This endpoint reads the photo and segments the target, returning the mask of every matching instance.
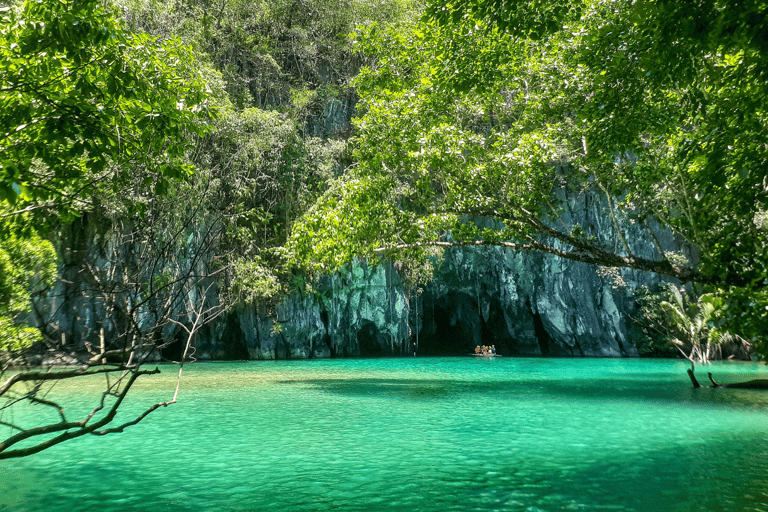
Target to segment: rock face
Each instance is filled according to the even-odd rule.
[[[546,356],[632,357],[638,356],[627,315],[635,311],[634,291],[641,285],[652,286],[662,281],[656,274],[627,270],[607,272],[596,267],[540,253],[518,253],[504,248],[473,248],[448,249],[437,266],[434,279],[419,296],[409,296],[392,264],[373,265],[359,264],[346,274],[329,277],[311,293],[296,294],[283,301],[272,313],[252,308],[233,311],[197,333],[196,359],[290,359],[360,356],[437,355],[467,355],[478,345],[495,345],[501,355]],[[87,250],[88,242],[75,238],[74,249],[61,251],[67,257],[61,273],[66,278],[57,296],[64,298],[42,310],[50,312],[48,320],[67,341],[81,346],[97,343],[104,307],[81,294],[73,283],[78,259],[71,255]],[[593,195],[559,191],[565,207],[558,220],[568,225],[579,224],[585,233],[611,248],[619,245],[607,208],[607,201]],[[620,218],[623,232],[633,254],[647,258],[659,257],[647,229]],[[663,250],[680,250],[681,244],[658,226],[651,226]],[[180,341],[161,354],[168,358],[177,358],[182,346]],[[687,254],[694,261],[696,254]]]
[[[247,309],[234,312],[230,315],[241,328],[243,335],[240,340],[250,359],[292,359],[361,356],[389,356],[404,355],[408,349],[411,336],[409,317],[411,309],[399,276],[391,265],[370,266],[362,264],[355,267],[348,275],[329,278],[313,293],[296,294],[278,305],[275,318],[262,311]],[[221,344],[232,343],[232,338],[223,337],[217,340],[200,340],[200,345],[213,342]]]
[[[469,353],[478,345],[496,345],[498,352],[504,355],[596,356],[607,357],[637,356],[637,350],[628,339],[624,312],[635,304],[630,294],[624,289],[616,287],[610,278],[602,276],[588,265],[569,262],[553,256],[537,254],[516,254],[493,248],[455,250],[448,253],[435,281],[427,290],[421,303],[424,326],[420,333],[420,348],[427,353]]]
[[[242,343],[251,359],[383,356],[410,354],[435,355],[468,354],[478,345],[494,344],[502,355],[545,356],[634,357],[638,356],[627,315],[635,311],[634,291],[641,285],[654,286],[663,280],[657,275],[633,270],[605,271],[589,265],[539,253],[519,253],[499,248],[457,248],[446,251],[432,282],[421,295],[409,298],[397,273],[391,265],[357,266],[349,274],[326,280],[316,294],[291,296],[277,308],[277,321],[262,313],[251,311],[233,312],[243,332]],[[568,193],[563,189],[560,196],[566,206],[559,218],[568,225],[579,224],[588,236],[594,236],[609,248],[619,244],[610,217],[606,214],[607,202],[592,195]],[[625,239],[634,255],[649,258],[659,257],[647,229],[620,218]],[[681,244],[658,226],[651,226],[663,250],[681,249]],[[221,338],[207,343],[231,343],[233,338]]]
[[[633,342],[627,315],[635,311],[634,293],[640,285],[652,287],[663,280],[655,274],[631,270],[607,270],[541,253],[519,253],[499,248],[462,248],[448,251],[432,285],[428,288],[421,303],[424,326],[420,333],[420,349],[428,353],[466,353],[478,345],[496,344],[499,353],[507,355],[529,355],[612,357],[635,357],[639,354]],[[580,224],[587,236],[594,236],[604,245],[613,249],[620,243],[607,210],[607,201],[593,195],[569,193],[561,189],[559,198],[566,207],[558,220],[568,225]],[[624,236],[634,255],[651,259],[659,257],[647,229],[620,218]],[[658,226],[651,226],[663,250],[681,249],[682,245]],[[550,241],[556,248],[564,248],[555,241]]]

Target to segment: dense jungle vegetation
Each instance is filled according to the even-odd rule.
[[[94,348],[83,372],[97,372],[103,363],[120,361],[111,371],[139,371],[146,350],[168,344],[163,333],[172,325],[185,329],[188,347],[196,331],[234,305],[272,304],[308,279],[342,268],[358,258],[396,258],[415,281],[429,276],[423,264],[437,247],[487,245],[544,252],[604,267],[646,270],[695,284],[705,299],[655,301],[671,326],[680,325],[690,347],[713,333],[726,332],[752,340],[756,351],[765,355],[768,326],[768,58],[768,9],[761,2],[614,0],[531,2],[516,0],[457,0],[453,1],[367,0],[42,0],[8,4],[0,9],[0,338],[5,365],[35,343],[54,342],[50,332],[34,329],[33,295],[43,296],[68,268],[79,265],[77,280],[85,284],[116,327],[115,343]],[[564,188],[606,196],[620,245],[607,248],[581,226],[561,222],[555,190]],[[619,226],[629,223],[644,226],[653,241],[659,229],[670,229],[693,249],[697,261],[659,250],[656,259],[638,258]],[[696,316],[708,304],[705,325],[693,334],[676,316]],[[81,244],[84,225],[96,230],[97,252]],[[497,220],[494,230],[470,221],[479,217]]]
[[[293,224],[352,162],[348,144],[357,96],[351,79],[375,57],[357,51],[348,36],[359,25],[379,24],[408,30],[422,9],[418,2],[398,0],[171,1],[46,1],[12,2],[0,8],[0,305],[3,409],[21,401],[43,404],[45,382],[95,373],[118,375],[105,386],[105,395],[116,396],[104,417],[77,422],[63,421],[19,432],[0,444],[1,457],[25,455],[79,435],[120,431],[128,425],[108,427],[136,377],[153,371],[141,367],[149,353],[168,345],[167,333],[174,327],[186,333],[186,355],[196,331],[235,305],[274,303],[287,291],[297,269],[286,248]],[[77,369],[45,376],[33,370],[16,372],[31,347],[61,351],[67,340],[51,326],[34,327],[40,319],[33,297],[44,300],[50,293],[77,293],[99,304],[112,329],[107,337],[103,329]],[[11,449],[24,439],[57,435],[23,449]]]
[[[29,294],[51,284],[51,246],[35,257],[15,258],[17,244],[38,244],[38,235],[69,242],[74,226],[85,221],[102,225],[110,239],[144,244],[205,224],[208,228],[206,247],[214,262],[225,302],[275,301],[285,289],[290,266],[284,249],[293,223],[352,161],[348,143],[357,96],[351,80],[371,58],[356,50],[348,36],[358,25],[377,24],[405,27],[417,18],[418,3],[394,0],[378,2],[349,1],[189,2],[33,2],[3,8],[3,97],[3,155],[0,188],[2,202],[3,252],[3,321],[23,329]],[[175,254],[201,250],[192,240],[174,245]],[[18,345],[22,331],[5,338],[4,348]],[[124,249],[103,248],[126,260]],[[189,205],[196,218],[177,208],[179,204]]]
[[[365,52],[381,56],[374,66],[365,67],[354,81],[361,98],[356,121],[355,168],[334,182],[294,231],[294,247],[305,262],[323,270],[337,268],[356,257],[398,253],[421,259],[433,247],[493,245],[515,250],[539,251],[605,267],[644,270],[698,284],[712,310],[707,316],[708,333],[725,330],[754,340],[758,352],[765,353],[764,335],[768,330],[768,200],[766,111],[768,87],[766,6],[760,2],[668,1],[521,2],[514,0],[458,0],[444,4],[430,1],[418,26],[408,33],[377,26],[360,29],[353,37]],[[581,225],[564,222],[561,203],[554,195],[563,188],[605,196],[619,243],[609,248]],[[641,225],[657,250],[653,259],[637,256],[620,225]],[[694,249],[694,258],[664,251],[657,240],[660,229],[670,229]],[[493,229],[470,221],[478,217],[499,221]],[[684,314],[696,316],[699,307],[681,304]]]

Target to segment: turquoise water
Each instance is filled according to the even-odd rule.
[[[195,364],[187,367],[179,404],[157,411],[140,424],[112,437],[80,439],[24,459],[0,462],[0,511],[371,511],[706,511],[768,511],[768,393],[755,390],[692,389],[683,362],[638,360],[417,358],[411,359],[333,360]],[[723,382],[755,378],[768,369],[755,364],[721,363],[697,370],[702,382],[710,370]],[[143,401],[172,396],[173,367],[167,367],[159,379],[149,376],[133,395],[135,408]],[[83,385],[63,391],[76,403],[90,390]]]

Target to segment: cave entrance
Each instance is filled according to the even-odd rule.
[[[422,329],[419,333],[418,355],[465,356],[473,353],[477,345],[495,345],[499,355],[513,355],[517,352],[514,341],[510,336],[499,300],[491,299],[486,320],[478,307],[477,299],[465,293],[450,293],[432,300],[428,298],[424,301]]]
[[[249,360],[249,354],[246,345],[246,337],[241,327],[236,314],[228,314],[226,324],[221,339],[224,345],[223,350],[223,360]]]
[[[180,331],[175,334],[172,342],[167,346],[162,349],[161,354],[161,359],[168,361],[180,361],[182,354],[183,349],[185,345],[183,333]]]
[[[463,355],[468,355],[474,352],[474,347],[478,344],[482,344],[482,321],[478,311],[476,301],[468,295],[463,293],[448,293],[450,294],[431,300],[426,300],[423,315],[423,326],[420,332],[418,355],[438,355],[442,356]]]
[[[387,355],[391,355],[391,350],[386,349],[390,346],[390,340],[388,336],[381,332],[373,322],[367,321],[362,324],[360,329],[357,333],[357,341],[361,357],[379,357]]]
[[[503,312],[500,301],[493,298],[490,302],[487,321],[482,321],[482,334],[481,345],[495,345],[497,354],[506,356],[515,355],[519,355],[517,344],[510,334],[508,325]]]

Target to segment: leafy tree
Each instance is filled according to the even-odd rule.
[[[278,299],[290,277],[283,246],[295,221],[327,187],[327,181],[340,172],[344,162],[349,163],[346,140],[349,135],[349,120],[357,97],[350,81],[368,57],[355,49],[347,36],[356,25],[379,21],[404,26],[415,20],[420,2],[411,0],[351,1],[307,0],[157,2],[150,0],[117,1],[130,27],[164,37],[176,35],[194,48],[198,59],[210,64],[222,77],[209,82],[221,105],[221,117],[196,150],[195,164],[210,169],[217,184],[211,191],[216,208],[226,209],[228,227],[223,246],[233,265],[228,280],[234,298],[271,303]]]
[[[6,208],[0,207],[0,231],[3,235],[0,245],[0,363],[4,364],[41,339],[41,333],[36,327],[29,325],[32,307],[31,300],[33,295],[45,292],[53,283],[56,273],[56,253],[51,243],[42,239],[34,232],[24,233],[19,225],[29,222],[17,215],[12,218],[4,217],[7,213]]]
[[[355,98],[350,82],[362,63],[360,56],[354,56],[347,36],[356,25],[374,21],[399,23],[416,18],[419,0],[248,0],[218,1],[204,0],[159,2],[155,0],[118,0],[132,29],[145,31],[163,37],[175,34],[194,47],[201,59],[209,60],[222,74],[228,95],[237,109],[253,108],[302,111],[293,113],[305,121],[299,128],[305,133],[316,136],[335,135],[348,126],[328,126],[328,111],[341,107],[350,115]]]
[[[0,199],[18,207],[49,202],[54,203],[65,218],[70,218],[85,207],[95,184],[107,182],[116,189],[120,189],[120,179],[134,167],[140,166],[154,169],[158,177],[153,186],[159,194],[168,186],[168,179],[187,177],[191,170],[184,157],[190,146],[190,134],[205,133],[206,88],[193,66],[191,52],[174,39],[162,41],[124,30],[112,8],[95,0],[27,1],[20,11],[6,7],[0,9],[0,151]]]
[[[339,167],[339,160],[347,145],[342,141],[300,136],[295,120],[279,112],[249,108],[241,111],[225,108],[213,131],[198,144],[196,163],[211,180],[212,185],[206,192],[206,208],[220,212],[223,232],[217,256],[218,264],[227,267],[226,285],[232,302],[272,304],[279,300],[289,279],[283,246],[289,234],[293,222],[323,190],[325,183]]]
[[[211,304],[209,289],[216,272],[203,264],[218,240],[215,222],[199,218],[200,208],[178,209],[179,197],[168,195],[171,181],[191,175],[188,153],[196,139],[208,131],[208,90],[193,65],[190,51],[175,40],[162,41],[124,30],[112,8],[93,0],[27,1],[21,9],[0,8],[0,201],[2,216],[4,237],[0,251],[0,307],[2,366],[0,370],[1,458],[25,456],[82,435],[121,432],[156,409],[177,401],[178,385],[171,401],[154,403],[131,420],[111,425],[137,377],[160,372],[143,368],[146,361],[173,341],[162,336],[175,325],[186,331],[186,348],[199,328],[227,309],[224,303]],[[29,329],[30,295],[52,279],[55,268],[51,243],[40,240],[38,232],[43,225],[73,231],[73,219],[87,211],[92,215],[108,209],[111,216],[95,245],[84,249],[71,239],[61,252],[81,256],[91,251],[71,286],[83,286],[105,313],[98,341],[86,340],[79,346],[55,342],[53,349],[79,364],[75,367],[58,371],[26,365],[30,346],[49,347],[52,338]],[[57,381],[95,375],[106,376],[104,392],[93,409],[78,419],[46,394]],[[30,405],[43,406],[55,416],[30,427],[12,412]],[[189,350],[182,350],[181,366]],[[200,220],[197,232],[189,227]]]
[[[735,342],[742,346],[745,342],[741,338],[714,326],[714,320],[724,304],[723,299],[711,293],[700,294],[695,302],[687,291],[669,283],[662,293],[648,296],[642,312],[646,319],[646,323],[653,326],[656,331],[654,335],[658,343],[667,343],[692,362],[706,363],[712,359],[720,359],[723,343]]]
[[[414,255],[425,246],[494,244],[517,250],[537,250],[600,266],[633,268],[714,286],[728,299],[717,321],[755,339],[768,331],[768,233],[764,219],[768,204],[765,169],[768,156],[765,125],[768,76],[764,56],[766,6],[745,1],[737,16],[729,3],[705,0],[693,3],[604,1],[542,3],[511,0],[459,0],[448,3],[429,3],[424,24],[407,34],[375,27],[361,31],[356,40],[364,53],[380,55],[378,61],[362,71],[356,82],[361,98],[355,158],[361,163],[328,192],[295,230],[294,247],[301,260],[330,270],[356,257],[406,249]],[[615,228],[611,239],[601,239],[580,226],[564,223],[560,214],[564,189],[603,195]],[[660,250],[658,222],[695,248],[696,261]],[[630,223],[641,228],[647,241],[658,249],[655,259],[640,258],[624,231]],[[494,226],[469,221],[481,217],[497,220]]]

